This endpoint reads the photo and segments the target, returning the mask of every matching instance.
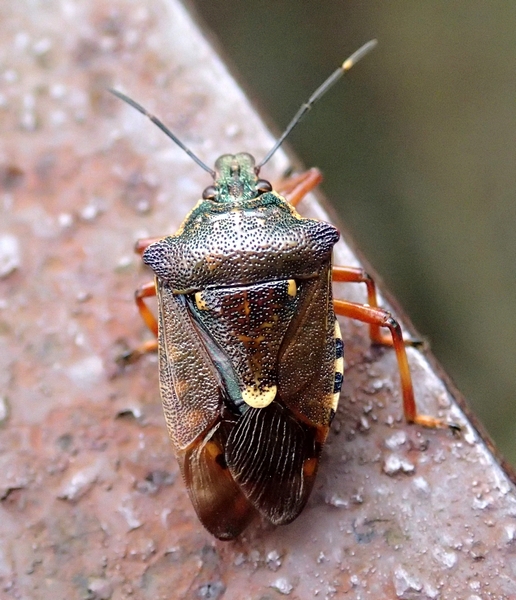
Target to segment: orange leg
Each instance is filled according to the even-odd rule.
[[[153,334],[157,338],[158,334],[158,324],[155,317],[145,302],[145,298],[156,296],[156,289],[154,281],[141,285],[135,292],[135,301],[142,319]],[[157,339],[156,339],[144,342],[136,348],[125,352],[120,358],[121,363],[128,363],[133,362],[145,353],[157,351],[158,347]]]
[[[145,302],[145,298],[156,296],[156,289],[154,281],[141,285],[135,292],[135,301],[141,316],[146,325],[154,335],[157,338],[158,334],[158,324],[155,317]],[[118,360],[123,364],[133,362],[145,353],[157,351],[158,347],[157,339],[145,341],[134,349],[123,353]],[[134,250],[137,254],[142,255],[146,248],[151,244],[163,238],[147,238],[141,239],[136,242]]]
[[[322,175],[319,170],[315,168],[312,168],[307,171],[287,178],[279,182],[277,191],[281,194],[295,207],[303,198],[307,194],[317,186],[322,180]]]
[[[142,255],[146,248],[153,243],[158,241],[163,238],[161,237],[158,237],[154,238],[144,238],[137,241],[134,248],[135,253]]]
[[[415,423],[427,427],[446,427],[457,428],[439,419],[431,416],[418,414],[415,402],[412,381],[404,342],[400,326],[388,311],[374,306],[362,305],[340,300],[333,300],[336,314],[361,321],[377,328],[384,327],[389,328],[392,340],[392,345],[396,353],[401,382],[404,416],[408,423]]]
[[[156,296],[156,289],[155,282],[154,281],[141,285],[135,292],[135,301],[141,316],[147,326],[157,339],[158,333],[158,324],[155,317],[146,304],[144,299],[150,297]]]
[[[367,290],[367,304],[374,309],[379,307],[378,303],[376,285],[370,275],[361,268],[337,266],[332,266],[332,277],[334,282],[365,283]],[[370,327],[370,338],[372,343],[382,345],[393,346],[393,338],[388,334],[383,334],[380,330],[380,326],[371,322]],[[411,345],[418,346],[422,344],[419,340],[405,340],[405,345]]]

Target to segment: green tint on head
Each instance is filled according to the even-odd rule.
[[[228,154],[220,156],[215,163],[215,185],[217,192],[215,200],[219,202],[231,202],[248,200],[256,197],[258,193],[256,184],[258,180],[255,170],[255,160],[249,153],[239,153],[235,155]]]

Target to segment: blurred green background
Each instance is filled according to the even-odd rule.
[[[290,0],[231,2],[227,0],[208,2],[197,0],[194,4],[239,74],[241,82],[261,109],[281,128],[285,127],[301,103],[352,52],[370,38],[378,38],[380,45],[322,100],[288,140],[306,166],[319,166],[325,175],[324,190],[359,247],[430,344],[434,352],[509,460],[516,462],[516,3],[464,1],[404,2],[372,2]]]

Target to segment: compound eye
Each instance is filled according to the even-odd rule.
[[[209,186],[203,191],[202,198],[205,200],[212,200],[216,198],[217,196],[217,190],[215,186]]]
[[[272,186],[270,182],[266,180],[259,179],[256,184],[257,189],[260,193],[271,192],[272,190]]]

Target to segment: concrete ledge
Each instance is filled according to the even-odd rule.
[[[516,592],[516,497],[509,477],[457,404],[448,386],[420,351],[409,351],[418,402],[424,412],[443,415],[464,425],[462,437],[406,425],[402,420],[396,363],[393,351],[371,349],[364,326],[343,322],[347,369],[340,408],[324,454],[318,482],[306,510],[292,525],[274,530],[257,523],[235,543],[216,542],[200,525],[189,502],[169,445],[159,402],[156,360],[150,356],[120,374],[114,360],[122,343],[135,345],[146,335],[132,302],[133,288],[148,277],[131,251],[136,238],[173,232],[209,182],[209,177],[145,119],[104,92],[106,86],[116,86],[149,108],[210,165],[220,153],[245,150],[261,157],[274,141],[205,38],[179,2],[115,0],[109,3],[53,0],[30,10],[21,3],[8,3],[2,8],[0,119],[4,132],[0,141],[1,216],[0,221],[0,421],[0,597],[5,598],[202,598],[247,599],[282,598],[511,598]],[[316,198],[309,198],[299,206],[303,213],[329,219]],[[338,286],[338,296],[364,302],[365,292],[358,286]],[[356,265],[358,261],[344,241],[337,249],[336,263]],[[289,163],[279,152],[265,172],[274,179]]]

